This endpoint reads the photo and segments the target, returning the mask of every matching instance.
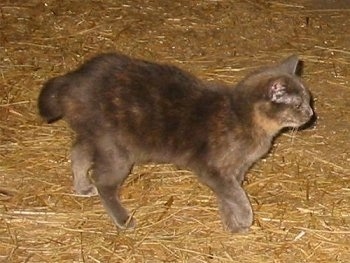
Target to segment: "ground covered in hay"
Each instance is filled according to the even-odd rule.
[[[110,0],[102,1],[4,1],[0,4],[0,262],[284,262],[350,262],[350,142],[350,6],[348,1],[281,1],[254,1],[246,0],[224,1],[114,1]],[[222,230],[214,197],[204,186],[199,185],[191,172],[177,169],[170,165],[149,165],[136,167],[123,188],[122,197],[137,219],[137,229],[126,231],[117,230],[105,213],[98,198],[82,198],[73,194],[69,158],[69,150],[73,135],[63,121],[51,126],[43,124],[37,115],[36,99],[41,86],[45,80],[74,68],[92,55],[111,50],[118,50],[133,56],[175,64],[206,79],[236,82],[254,68],[283,58],[293,53],[299,54],[305,63],[304,76],[314,95],[318,119],[316,127],[294,134],[287,132],[278,138],[271,153],[251,169],[245,185],[255,210],[255,221],[250,233],[243,235],[232,235]]]

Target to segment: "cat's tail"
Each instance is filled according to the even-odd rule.
[[[38,105],[39,113],[44,120],[48,123],[52,123],[61,119],[64,115],[64,111],[63,107],[61,103],[62,96],[64,92],[68,85],[67,80],[64,76],[61,76],[51,79],[45,83],[39,95],[38,101]]]

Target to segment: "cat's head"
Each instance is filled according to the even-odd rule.
[[[297,56],[293,55],[275,66],[263,69],[253,74],[246,79],[246,83],[251,89],[255,97],[254,106],[254,114],[256,124],[262,127],[271,134],[275,134],[280,130],[286,127],[298,128],[308,122],[313,115],[313,110],[310,104],[311,100],[309,91],[303,84],[298,76],[299,62]]]

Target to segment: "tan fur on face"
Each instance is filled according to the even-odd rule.
[[[276,135],[281,128],[280,124],[274,120],[270,118],[268,118],[260,108],[263,107],[268,107],[268,105],[263,105],[259,104],[254,107],[253,115],[253,119],[254,123],[257,127],[259,127],[267,134],[271,136],[272,136]]]

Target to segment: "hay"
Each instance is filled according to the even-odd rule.
[[[26,3],[22,1],[11,1],[0,4],[0,211],[0,261],[5,262],[282,262],[348,262],[350,258],[350,201],[349,132],[350,126],[349,29],[350,7],[343,1],[329,5],[328,1],[240,1],[134,1],[121,3],[114,1],[37,1]],[[134,56],[160,61],[172,62],[207,79],[218,79],[228,82],[236,82],[253,68],[297,52],[305,61],[305,77],[316,98],[316,108],[319,118],[316,127],[296,134],[287,133],[277,139],[272,152],[249,172],[245,186],[250,196],[255,212],[255,223],[247,235],[231,235],[222,230],[215,200],[211,192],[198,183],[191,172],[176,169],[173,165],[148,165],[136,167],[124,186],[122,193],[124,202],[137,219],[137,229],[125,231],[116,229],[106,214],[97,198],[85,198],[73,195],[68,156],[72,133],[63,122],[48,126],[42,123],[36,113],[36,99],[42,83],[49,78],[73,68],[95,53],[118,50]]]

